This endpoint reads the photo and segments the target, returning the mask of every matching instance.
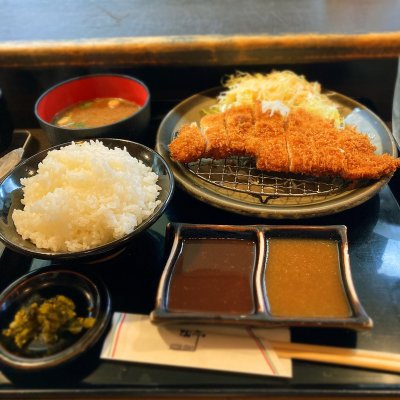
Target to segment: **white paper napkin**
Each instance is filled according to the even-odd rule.
[[[290,342],[290,333],[288,329],[252,329],[241,327],[226,327],[202,325],[188,325],[182,326],[158,325],[151,323],[148,316],[122,313],[115,313],[113,316],[112,327],[105,341],[100,358],[105,359],[165,365],[180,367],[195,368],[282,377],[292,377],[292,363],[290,359],[279,358],[269,344],[269,340]]]

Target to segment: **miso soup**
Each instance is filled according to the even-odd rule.
[[[53,119],[52,124],[63,128],[72,129],[93,128],[110,124],[115,123],[124,119],[135,113],[140,107],[139,105],[134,102],[125,100],[120,98],[96,98],[90,100],[77,103],[57,113]]]

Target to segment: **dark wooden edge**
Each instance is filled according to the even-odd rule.
[[[380,58],[392,58],[400,55],[400,32],[388,32],[350,35],[344,34],[330,34],[326,35],[314,34],[291,34],[275,36],[267,35],[251,35],[233,36],[215,35],[142,37],[132,37],[67,41],[0,42],[0,67],[16,67],[99,66],[103,65],[123,66],[134,65],[149,66],[176,65],[180,66],[201,65],[235,65],[288,63],[325,62]]]

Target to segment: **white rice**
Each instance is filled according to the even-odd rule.
[[[24,196],[22,202],[25,210],[14,210],[12,217],[18,233],[25,239],[31,240],[37,247],[59,252],[71,252],[89,249],[122,237],[133,231],[135,227],[151,215],[160,201],[156,200],[161,189],[156,183],[158,176],[148,167],[128,153],[126,149],[115,148],[110,150],[99,141],[92,141],[81,144],[73,143],[58,150],[52,150],[39,165],[37,174],[21,180]]]

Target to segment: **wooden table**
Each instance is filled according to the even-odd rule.
[[[298,63],[395,57],[400,53],[400,4],[397,0],[365,1],[327,0],[286,0],[282,1],[262,0],[219,0],[186,1],[174,0],[120,0],[112,2],[105,0],[85,2],[77,0],[61,1],[39,0],[28,2],[21,0],[8,1],[2,0],[0,4],[0,67],[57,67],[74,66],[221,65]]]

